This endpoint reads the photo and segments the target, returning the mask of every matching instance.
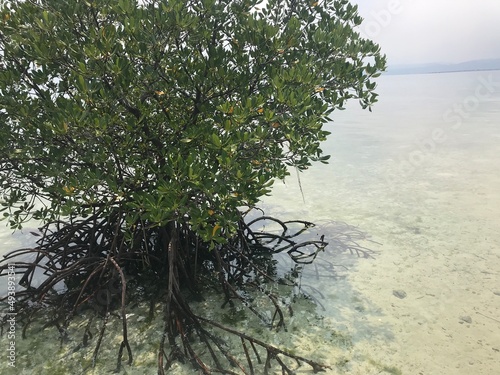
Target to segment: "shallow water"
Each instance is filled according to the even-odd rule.
[[[338,325],[346,325],[353,338],[352,360],[348,366],[350,374],[377,374],[376,367],[389,373],[418,374],[500,374],[500,71],[383,77],[380,82],[380,101],[371,113],[352,108],[338,114],[332,127],[332,135],[325,148],[334,158],[329,166],[317,166],[300,176],[305,203],[293,175],[286,185],[278,183],[268,201],[276,216],[282,213],[311,220],[334,219],[357,225],[383,245],[374,248],[380,252],[374,259],[360,260],[348,271],[346,300],[357,301],[339,306],[337,298],[328,298],[343,293],[345,285],[325,285],[324,315],[333,318]],[[400,290],[406,292],[406,298],[400,299],[392,293]]]
[[[272,196],[263,200],[266,213],[284,219],[302,219],[318,222],[318,230],[331,242],[338,229],[337,220],[356,226],[377,242],[361,241],[378,253],[372,258],[359,258],[331,249],[323,255],[325,260],[337,267],[307,268],[302,280],[303,289],[319,302],[315,308],[309,300],[297,302],[288,335],[263,332],[263,336],[276,340],[277,344],[295,343],[299,352],[331,365],[328,374],[488,375],[500,372],[500,71],[405,76],[385,76],[380,79],[380,99],[371,112],[361,110],[355,105],[333,115],[335,122],[329,126],[332,134],[323,149],[333,156],[329,165],[315,165],[300,177],[300,187],[293,171],[286,183],[276,182]],[[40,333],[36,339],[19,344],[19,362],[44,363],[44,354],[50,346],[62,357],[66,352],[59,350],[56,331]],[[136,334],[139,368],[128,369],[127,373],[155,373],[150,341],[158,329],[149,327]],[[29,233],[12,237],[7,229],[0,229],[0,253],[21,242],[30,243]],[[239,326],[250,332],[256,332],[256,325],[240,322]],[[72,356],[74,363],[83,361],[83,353]],[[180,366],[173,373],[188,373],[188,368]],[[116,347],[108,350],[114,364]],[[96,374],[110,370],[104,366],[97,369]],[[297,373],[309,373],[306,368]]]

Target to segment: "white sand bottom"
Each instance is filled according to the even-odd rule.
[[[270,214],[278,215],[285,210],[287,216],[315,221],[333,219],[357,225],[381,245],[363,243],[379,252],[373,259],[360,259],[351,266],[344,281],[314,282],[324,295],[322,302],[327,310],[321,312],[335,329],[340,329],[352,339],[353,347],[341,355],[332,348],[329,360],[333,367],[331,374],[482,375],[500,374],[500,172],[500,150],[493,148],[466,152],[438,151],[409,173],[402,173],[397,163],[369,163],[356,167],[348,165],[325,167],[300,177],[306,201],[302,202],[300,190],[297,184],[277,184],[269,203],[277,206]]]

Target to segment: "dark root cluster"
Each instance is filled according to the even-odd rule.
[[[188,301],[193,298],[204,298],[200,286],[216,288],[224,297],[224,305],[242,304],[253,313],[270,329],[280,330],[285,326],[285,312],[278,296],[264,287],[267,283],[276,281],[276,265],[272,255],[287,253],[295,264],[310,264],[327,244],[322,237],[316,240],[298,241],[299,235],[314,224],[305,221],[283,222],[267,216],[260,216],[250,221],[241,216],[237,233],[224,244],[212,248],[198,237],[186,223],[172,222],[162,227],[137,222],[132,228],[126,225],[124,214],[118,210],[104,218],[98,212],[88,217],[53,223],[42,228],[42,234],[35,248],[17,250],[7,254],[0,263],[0,276],[6,276],[9,264],[15,263],[21,290],[16,291],[16,307],[19,319],[23,324],[24,338],[32,322],[39,320],[41,315],[50,317],[45,326],[55,326],[64,340],[71,321],[83,311],[91,313],[83,333],[82,346],[87,346],[93,341],[94,349],[91,363],[95,366],[109,319],[120,319],[122,327],[122,340],[118,350],[116,372],[120,371],[123,363],[132,364],[134,356],[128,336],[129,325],[126,312],[129,301],[140,299],[149,302],[151,319],[159,303],[163,306],[164,326],[157,352],[158,374],[164,374],[175,361],[189,362],[202,373],[254,374],[258,365],[266,374],[276,366],[285,374],[293,374],[290,363],[307,364],[316,372],[324,370],[327,366],[278,348],[212,319],[195,313]],[[259,310],[247,296],[258,293],[265,296],[274,311],[271,318]],[[230,349],[221,337],[220,332],[237,338],[242,347]],[[96,318],[102,321],[100,332],[92,332],[91,321]],[[263,232],[264,223],[279,230]],[[193,343],[193,337],[205,348],[201,351]],[[241,355],[238,360],[233,351],[238,351]]]

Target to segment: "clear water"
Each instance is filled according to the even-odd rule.
[[[321,285],[325,295],[325,316],[332,317],[334,326],[346,325],[354,343],[348,374],[377,374],[376,367],[389,373],[418,374],[495,374],[500,372],[500,71],[381,77],[379,90],[380,98],[372,113],[363,112],[354,106],[337,114],[331,128],[333,134],[324,148],[334,156],[331,165],[317,166],[300,176],[305,202],[293,177],[286,185],[278,183],[267,202],[274,208],[272,214],[282,214],[314,220],[336,219],[358,226],[383,245],[374,248],[381,252],[372,260],[361,259],[349,270],[346,284]],[[392,292],[402,290],[407,297],[401,300]]]
[[[303,289],[318,301],[316,308],[309,300],[296,303],[288,335],[257,331],[256,325],[239,322],[237,326],[283,345],[295,344],[298,353],[310,356],[332,366],[328,374],[353,374],[490,375],[500,372],[500,71],[381,77],[379,87],[380,100],[371,112],[363,111],[354,103],[345,111],[337,112],[330,127],[332,134],[323,149],[333,156],[329,165],[316,165],[300,176],[300,186],[293,171],[286,183],[276,182],[272,196],[262,200],[267,213],[283,219],[302,219],[318,222],[320,231],[331,243],[339,229],[338,221],[357,226],[377,242],[361,241],[362,245],[378,251],[374,258],[366,259],[338,253],[334,247],[322,256],[332,267],[308,267],[302,279]],[[18,365],[29,363],[51,371],[45,355],[50,345],[61,359],[67,352],[59,349],[56,332],[41,332],[36,338],[18,344]],[[133,336],[139,353],[135,369],[128,369],[127,373],[155,373],[155,361],[150,342],[159,328],[149,327]],[[8,229],[0,227],[0,253],[29,243],[32,239],[28,233],[12,236]],[[173,373],[193,373],[187,367],[178,366]],[[111,363],[115,363],[117,348],[109,348]],[[73,362],[83,362],[83,353],[72,356]],[[105,373],[110,369],[105,366],[97,369],[95,373]],[[297,373],[309,373],[305,367]]]

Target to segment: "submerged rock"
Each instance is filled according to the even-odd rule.
[[[468,324],[472,323],[472,318],[469,316],[460,316],[459,319],[459,323],[463,324],[464,323],[470,323]]]
[[[401,299],[403,299],[407,297],[407,293],[403,290],[393,290],[393,295],[398,298]]]

